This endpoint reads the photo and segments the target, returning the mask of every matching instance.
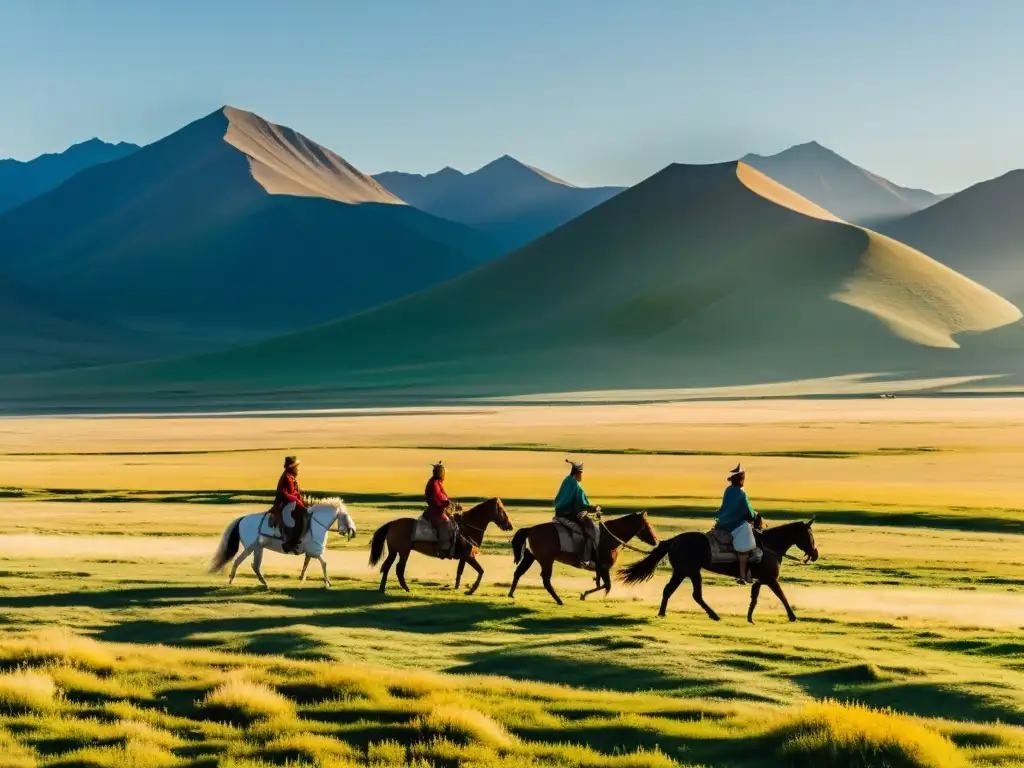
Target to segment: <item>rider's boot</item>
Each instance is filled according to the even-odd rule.
[[[595,546],[589,535],[585,536],[583,553],[580,562],[580,566],[585,569],[592,570],[596,570],[596,564],[594,560],[594,554]]]
[[[752,583],[750,575],[748,564],[750,553],[746,552],[738,553],[738,570],[739,576],[737,579],[737,583],[744,584]]]

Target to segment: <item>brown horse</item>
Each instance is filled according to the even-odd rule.
[[[509,597],[513,597],[519,581],[535,561],[540,562],[543,585],[559,606],[563,603],[553,588],[551,581],[554,560],[578,568],[581,560],[576,554],[562,552],[558,533],[554,523],[549,522],[518,530],[512,540],[514,560],[518,565],[512,581]],[[603,589],[606,595],[610,592],[611,586],[610,572],[617,559],[620,548],[635,536],[650,546],[657,546],[658,539],[647,517],[647,511],[641,511],[605,522],[599,522],[601,532],[596,559],[595,588],[581,594],[579,599],[584,600],[588,595]]]
[[[416,518],[401,518],[386,523],[377,530],[372,538],[369,564],[375,567],[382,557],[386,542],[389,554],[381,567],[382,576],[379,590],[384,593],[390,568],[398,557],[396,575],[401,586],[406,592],[410,591],[404,577],[406,564],[412,550],[431,557],[438,557],[436,542],[412,542],[416,526]],[[469,563],[477,572],[477,579],[466,594],[473,594],[480,585],[484,571],[476,559],[487,527],[492,522],[505,531],[512,531],[512,524],[500,499],[492,498],[477,505],[465,513],[456,513],[454,517],[460,532],[456,547],[460,562],[458,572],[460,580],[465,563]]]
[[[659,562],[667,555],[674,571],[663,592],[659,616],[665,616],[668,600],[684,579],[689,577],[693,585],[693,598],[706,612],[711,619],[718,621],[720,616],[703,600],[701,569],[708,570],[726,576],[739,577],[739,570],[737,561],[712,564],[711,546],[705,534],[698,532],[686,532],[663,542],[647,557],[621,570],[617,578],[628,585],[646,581],[652,577]],[[806,554],[805,562],[818,560],[818,554],[812,529],[813,520],[806,522],[798,521],[755,533],[764,557],[757,563],[750,563],[749,568],[755,580],[751,590],[751,599],[747,616],[748,622],[753,623],[753,614],[762,584],[767,585],[783,603],[790,621],[797,620],[779,583],[781,561],[791,547],[796,546]]]

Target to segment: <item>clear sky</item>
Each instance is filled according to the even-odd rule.
[[[148,143],[228,102],[301,131],[370,173],[393,169],[428,173],[447,164],[468,171],[506,153],[579,184],[631,184],[674,161],[695,163],[734,159],[750,151],[768,154],[812,138],[898,183],[949,192],[1024,165],[1024,4],[1018,0],[620,0],[62,0],[0,0],[0,155],[25,159],[92,137]]]

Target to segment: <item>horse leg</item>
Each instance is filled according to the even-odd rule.
[[[381,571],[382,575],[379,588],[379,591],[384,593],[389,572],[397,556],[397,552],[392,549],[383,563],[381,567]]]
[[[720,617],[704,600],[702,594],[702,578],[700,570],[690,575],[693,586],[693,599],[705,610],[707,614],[712,620],[719,621]]]
[[[405,568],[408,561],[410,552],[408,549],[400,553],[396,573],[397,578],[401,587],[408,593],[410,590],[405,580]]]
[[[254,554],[252,568],[255,574],[261,583],[267,589],[269,586],[262,573],[263,547],[256,547]]]
[[[256,545],[254,544],[245,548],[241,554],[235,559],[229,576],[228,584],[231,585],[235,578],[238,567],[252,554]]]
[[[460,561],[460,569],[467,561],[477,572],[477,578],[473,585],[467,590],[466,595],[473,595],[481,583],[484,572],[484,570],[475,557],[472,557],[467,560]]]
[[[685,574],[681,574],[674,570],[670,579],[663,591],[662,600],[658,616],[665,617],[669,600],[685,578]]]
[[[755,581],[751,588],[751,601],[748,609],[747,622],[753,624],[753,615],[758,599],[760,589],[763,584],[759,581]]]
[[[324,584],[324,588],[331,588],[331,582],[327,574],[327,564],[325,559],[321,553],[317,558],[321,564]]]
[[[457,567],[456,578],[454,587],[455,591],[459,589],[464,570],[466,563],[466,558],[460,558],[459,563]]]
[[[606,596],[610,591],[611,586],[610,579],[610,574],[606,571],[598,571],[595,577],[596,584],[595,588],[583,592],[580,596],[580,600],[585,600],[587,596],[603,589]],[[606,585],[602,586],[602,578],[604,581]]]
[[[299,579],[300,582],[304,582],[306,577],[306,572],[311,559],[310,555],[306,553],[303,565],[300,572]]]
[[[553,561],[549,561],[548,563],[541,563],[541,572],[543,583],[546,589],[558,605],[562,607],[563,603],[555,591],[551,583],[551,577],[553,573]]]
[[[768,586],[779,599],[785,608],[787,613],[788,619],[792,622],[797,620],[795,615],[791,608],[785,595],[778,581],[774,580],[775,581],[768,582]]]
[[[533,554],[529,550],[525,550],[521,560],[514,574],[509,594],[507,595],[511,598],[514,597],[514,593],[520,579],[529,569],[535,561]]]

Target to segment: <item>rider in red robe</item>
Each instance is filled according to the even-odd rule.
[[[307,512],[302,493],[297,481],[299,460],[294,457],[286,457],[284,466],[284,470],[278,482],[273,510],[281,514],[282,528],[284,528],[284,521],[283,512],[288,505],[295,504],[291,510],[293,525],[288,531],[288,537],[281,547],[286,552],[293,552],[298,547],[304,526]]]
[[[454,504],[447,494],[443,485],[446,475],[446,470],[442,462],[438,462],[433,468],[433,473],[425,488],[425,499],[427,506],[423,516],[436,526],[438,534],[438,555],[441,559],[452,557],[452,550],[454,549],[453,522],[448,511]]]

